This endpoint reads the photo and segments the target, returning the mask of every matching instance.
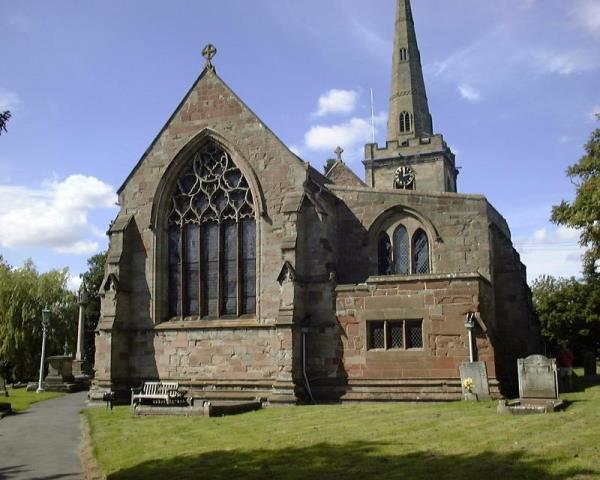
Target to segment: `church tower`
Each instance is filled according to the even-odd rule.
[[[432,192],[457,192],[456,179],[458,172],[455,166],[455,158],[441,135],[433,134],[433,123],[429,108],[410,0],[397,0],[391,88],[388,123],[387,140],[385,147],[381,148],[376,144],[368,144],[365,148],[366,183],[371,187],[383,189],[399,189]]]

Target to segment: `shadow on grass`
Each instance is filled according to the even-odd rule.
[[[575,375],[574,381],[575,391],[580,392],[587,390],[589,388],[595,387],[600,385],[600,376],[581,376]]]
[[[402,453],[402,445],[397,445],[398,452],[393,454],[383,453],[380,449],[390,450],[390,445],[374,442],[357,442],[343,445],[321,444],[304,448],[292,448],[276,450],[232,451],[217,451],[191,456],[182,456],[164,460],[153,460],[109,475],[109,480],[164,478],[190,479],[194,478],[225,479],[280,479],[293,480],[324,479],[365,480],[371,478],[398,479],[458,479],[465,480],[520,479],[553,480],[572,479],[578,475],[591,477],[600,474],[600,468],[592,470],[573,468],[565,469],[559,474],[548,473],[546,466],[552,463],[546,458],[536,458],[521,452],[503,454],[488,452],[471,455],[447,455],[430,452],[416,452]]]

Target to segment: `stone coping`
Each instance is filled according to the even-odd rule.
[[[338,185],[334,184],[330,185],[329,184],[325,187],[333,192],[339,191],[342,192],[354,192],[372,194],[389,194],[399,196],[416,196],[437,198],[460,199],[481,201],[485,201],[489,203],[486,196],[479,194],[467,194],[451,192],[432,192],[413,190],[401,190],[389,188],[378,188]]]
[[[336,292],[368,291],[373,286],[387,284],[397,284],[423,282],[444,281],[462,280],[475,281],[484,280],[487,284],[489,281],[479,273],[451,273],[449,274],[406,275],[372,276],[368,278],[365,283],[357,284],[341,284],[336,287]]]
[[[220,329],[240,329],[244,328],[253,329],[272,329],[276,328],[276,324],[265,324],[259,323],[256,317],[251,318],[231,319],[209,320],[168,321],[155,325],[154,329],[159,331],[178,330],[197,330]]]

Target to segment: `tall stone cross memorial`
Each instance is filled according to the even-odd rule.
[[[83,365],[84,361],[83,357],[85,326],[85,306],[88,302],[88,295],[83,285],[78,292],[78,299],[79,313],[78,324],[77,347],[74,364],[74,371],[75,375],[82,375],[84,370]]]

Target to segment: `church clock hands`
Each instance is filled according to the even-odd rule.
[[[395,174],[394,179],[394,187],[397,189],[411,190],[414,189],[414,184],[415,176],[414,171],[409,166],[403,166],[398,168]]]

